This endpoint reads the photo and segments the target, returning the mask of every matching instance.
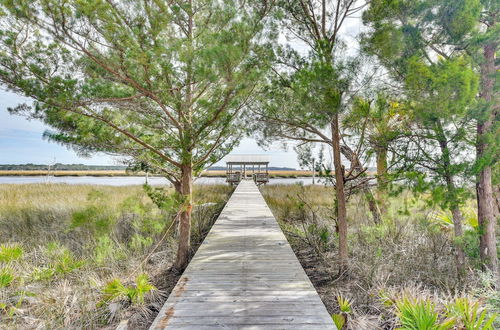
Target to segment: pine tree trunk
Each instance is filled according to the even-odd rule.
[[[377,176],[378,180],[378,189],[382,191],[386,189],[387,185],[387,180],[386,176],[387,170],[387,149],[380,147],[382,148],[377,148],[376,153]]]
[[[381,220],[381,212],[379,208],[378,204],[370,188],[366,187],[365,189],[364,187],[364,193],[365,197],[367,200],[370,212],[371,212],[373,220],[375,224],[380,224]]]
[[[387,193],[386,195],[387,189],[387,149],[383,148],[377,148],[375,153],[377,160],[377,200],[380,207],[380,212],[384,214],[387,210]]]
[[[192,210],[192,169],[190,165],[184,165],[182,168],[182,176],[180,188],[180,192],[184,200],[183,207],[179,216],[179,240],[176,260],[174,266],[177,270],[183,270],[187,265],[189,259],[190,245],[191,214]]]
[[[335,177],[335,182],[337,205],[337,217],[339,241],[339,270],[341,273],[347,270],[348,262],[348,253],[347,230],[347,220],[346,201],[344,187],[344,170],[341,159],[340,143],[339,122],[338,114],[335,116],[331,123],[332,139],[333,154]]]
[[[377,148],[376,153],[377,178],[377,190],[376,192],[377,200],[379,204],[381,213],[385,213],[387,209],[387,203],[386,199],[387,197],[386,193],[387,189],[387,149],[383,148]]]
[[[500,216],[500,185],[497,185],[493,187],[493,204],[494,212],[494,219],[498,219]]]
[[[480,237],[480,254],[483,265],[497,275],[497,280],[500,284],[500,278],[498,270],[498,264],[495,231],[495,216],[492,183],[492,169],[489,164],[481,168],[478,176],[476,184],[478,211],[478,222],[482,233]],[[486,118],[479,118],[477,125],[477,134],[476,157],[478,161],[487,156],[489,147],[488,142],[488,135],[492,134],[493,122],[498,110],[498,104],[495,104],[494,95],[495,76],[496,72],[495,63],[495,53],[497,48],[495,44],[488,44],[483,47],[484,61],[481,65],[481,96],[486,103],[493,108],[487,115]]]
[[[457,190],[454,181],[454,176],[452,170],[452,165],[450,151],[448,147],[448,141],[445,135],[441,122],[438,120],[436,123],[436,135],[440,146],[443,171],[442,175],[443,175],[446,182],[447,194],[450,196],[448,201],[451,209],[454,227],[454,237],[457,239],[461,239],[463,235],[462,222],[462,216],[459,207],[459,201],[457,195]],[[465,272],[465,255],[462,246],[456,244],[454,245],[456,260],[457,274],[459,279],[462,279]]]
[[[381,220],[381,214],[380,209],[376,200],[367,182],[359,188],[364,195],[368,203],[369,209],[372,215],[374,222],[378,224]],[[356,152],[355,152],[345,144],[340,146],[340,152],[343,156],[349,160],[351,164],[351,168],[355,174],[362,172],[364,169],[362,165]],[[366,174],[360,174],[362,178],[366,176]]]
[[[456,264],[457,270],[457,274],[459,279],[463,279],[465,275],[465,255],[463,250],[461,246],[456,246],[455,249]],[[458,206],[456,206],[451,209],[454,228],[454,235],[459,238],[463,236],[462,222],[463,218]]]

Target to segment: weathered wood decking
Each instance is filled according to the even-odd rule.
[[[330,316],[292,250],[285,237],[258,189],[253,182],[243,180],[236,189],[203,243],[200,247],[169,297],[150,329],[302,329],[336,329]]]

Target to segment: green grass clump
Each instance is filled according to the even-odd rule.
[[[396,309],[396,314],[403,329],[409,329],[422,330],[426,329],[431,330],[438,330],[451,329],[454,323],[451,319],[443,322],[439,322],[439,315],[435,308],[435,304],[429,300],[413,299],[407,297],[403,297],[395,301]]]
[[[4,288],[8,286],[13,282],[14,278],[14,271],[12,268],[8,267],[4,267],[0,268],[0,288]]]
[[[146,249],[152,245],[154,240],[150,237],[145,237],[138,233],[132,237],[132,238],[129,244],[130,248],[135,251],[142,251]]]
[[[50,242],[46,248],[45,254],[51,261],[49,265],[54,271],[55,275],[65,275],[74,271],[82,267],[85,263],[85,261],[80,259],[75,258],[75,257],[71,251],[57,242]]]
[[[114,241],[109,235],[104,235],[98,238],[94,250],[95,255],[94,258],[95,262],[99,265],[103,265],[107,263],[113,262],[117,260],[123,260],[126,256],[126,251],[123,251],[122,247]]]
[[[102,291],[104,296],[101,304],[109,302],[117,299],[121,299],[126,298],[130,303],[135,304],[143,304],[144,302],[145,295],[152,291],[156,289],[150,282],[147,274],[142,273],[136,277],[134,285],[128,286],[123,285],[119,279],[115,279],[109,282],[105,286]]]
[[[22,258],[24,251],[22,247],[18,245],[7,245],[3,244],[1,245],[0,246],[0,262],[4,262],[5,263],[20,259]]]
[[[337,295],[337,300],[338,306],[340,310],[340,313],[333,314],[331,315],[332,319],[338,330],[342,330],[347,324],[348,316],[353,313],[351,303],[348,299],[344,297],[339,295],[338,297]]]
[[[117,220],[118,214],[111,208],[109,208],[109,198],[104,192],[97,190],[93,190],[88,193],[87,199],[92,204],[84,208],[73,213],[70,228],[75,229],[80,228],[88,231],[93,235],[100,236],[108,233],[113,227]]]
[[[488,318],[487,311],[486,309],[481,309],[479,302],[463,297],[457,298],[446,306],[448,316],[454,320],[457,327],[461,329],[474,330],[484,330],[493,329],[493,324],[498,314],[496,312]]]
[[[71,252],[67,250],[55,259],[52,265],[54,269],[56,274],[64,275],[72,272],[80,268],[85,264],[85,260],[78,260],[73,256]]]
[[[49,267],[35,267],[29,277],[31,281],[48,281],[52,279],[55,275],[55,271],[53,268]]]

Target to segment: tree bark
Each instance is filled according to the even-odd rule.
[[[462,216],[459,207],[459,202],[456,187],[454,181],[454,176],[450,166],[452,166],[451,159],[450,150],[448,146],[448,142],[443,129],[441,122],[437,120],[436,125],[436,131],[437,139],[440,145],[442,165],[442,174],[446,182],[447,193],[449,197],[447,201],[449,203],[454,227],[454,238],[461,239],[463,235],[462,220]],[[465,255],[461,244],[454,244],[458,279],[462,279],[465,274]]]
[[[481,168],[477,178],[476,187],[478,211],[478,222],[481,229],[480,244],[480,254],[484,267],[492,271],[497,277],[497,282],[500,282],[500,278],[498,270],[498,264],[495,231],[495,216],[492,183],[492,169],[490,163]],[[476,157],[478,161],[487,157],[489,149],[488,140],[489,134],[493,134],[492,130],[494,120],[498,111],[498,106],[495,102],[494,97],[495,76],[496,72],[495,62],[496,44],[488,44],[483,47],[484,60],[481,66],[481,98],[488,104],[488,108],[493,107],[487,114],[478,120],[477,129]]]
[[[364,194],[366,199],[368,203],[369,209],[372,215],[373,220],[375,224],[380,224],[381,222],[381,212],[379,208],[378,204],[370,188],[366,187],[364,189]]]
[[[381,148],[377,148],[376,153],[377,176],[378,180],[378,189],[381,190],[385,190],[387,185],[386,172],[387,174],[387,149],[386,149],[382,147]]]
[[[347,220],[346,201],[344,187],[344,169],[342,165],[340,146],[339,117],[337,113],[331,123],[333,155],[335,175],[335,182],[337,205],[337,218],[339,241],[339,249],[338,253],[339,259],[339,272],[343,272],[347,270],[348,264],[348,253],[347,230]]]
[[[452,218],[454,229],[454,237],[460,240],[463,236],[463,232],[462,223],[463,218],[458,205],[455,201],[452,201],[450,209],[452,213]],[[455,252],[456,263],[457,273],[459,279],[463,279],[465,272],[465,254],[462,247],[461,242],[455,242],[454,246]],[[448,177],[446,178],[448,189],[448,193],[454,197],[455,192],[455,188],[452,177]]]
[[[187,265],[189,259],[190,247],[191,211],[192,213],[192,169],[191,165],[183,165],[181,169],[182,175],[180,188],[180,192],[183,198],[183,203],[181,212],[179,216],[179,240],[176,260],[174,266],[178,271],[183,270]]]
[[[498,219],[500,216],[500,185],[497,185],[492,188],[494,189],[493,191],[494,215],[494,219]]]
[[[368,203],[369,209],[372,215],[373,221],[377,224],[381,223],[381,212],[377,202],[370,188],[367,183],[361,186],[360,190],[364,195]],[[358,154],[346,145],[340,145],[340,151],[342,155],[350,161],[353,173],[361,173],[364,169],[359,159]],[[361,177],[365,177],[366,174],[362,174]]]
[[[380,209],[381,213],[385,213],[387,209],[387,200],[386,202],[387,194],[386,196],[387,188],[387,149],[382,147],[376,149],[376,155],[377,177],[377,187],[376,196]]]
[[[456,260],[457,274],[459,279],[463,279],[465,275],[465,255],[463,250],[461,246],[455,246],[455,256]],[[463,236],[462,222],[463,218],[458,206],[454,206],[451,211],[452,212],[452,216],[454,227],[454,233],[455,237],[459,238]]]

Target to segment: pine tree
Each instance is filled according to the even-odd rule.
[[[452,212],[456,238],[460,239],[462,232],[462,218],[460,207],[464,200],[466,190],[464,185],[470,172],[471,160],[466,154],[471,152],[471,136],[472,132],[470,110],[474,108],[474,102],[477,92],[478,78],[474,71],[473,58],[455,48],[453,43],[471,32],[475,25],[474,15],[478,13],[479,5],[476,1],[424,1],[418,2],[406,1],[378,0],[372,2],[363,16],[364,22],[372,28],[364,37],[365,50],[377,56],[391,74],[393,79],[401,84],[404,89],[413,122],[401,152],[417,166],[415,176],[419,189],[425,187],[431,190],[433,201]],[[462,274],[464,270],[464,255],[459,243],[456,247],[458,273]],[[422,179],[426,172],[429,176],[428,181]]]
[[[363,9],[363,5],[355,1],[343,1],[294,0],[279,2],[278,15],[280,19],[278,24],[288,31],[288,35],[307,46],[309,53],[305,55],[288,48],[277,50],[277,59],[271,75],[260,102],[256,108],[256,113],[262,124],[259,128],[264,138],[288,141],[292,140],[301,143],[316,143],[325,144],[331,148],[334,168],[333,180],[336,193],[335,207],[339,240],[339,270],[341,274],[347,269],[348,261],[346,191],[346,183],[357,178],[364,171],[355,152],[344,143],[341,118],[347,104],[349,89],[356,71],[356,61],[350,61],[341,56],[343,49],[341,30],[347,20]],[[351,162],[352,171],[346,172],[341,153]]]
[[[191,0],[187,1],[81,0],[2,0],[0,4],[0,81],[11,90],[33,99],[33,106],[21,104],[11,112],[40,119],[54,129],[45,134],[49,139],[72,146],[82,154],[100,151],[129,157],[161,172],[174,186],[182,202],[179,218],[179,244],[175,266],[181,270],[188,261],[192,197],[193,175],[197,175],[204,167],[217,161],[236,144],[241,133],[238,122],[242,108],[247,104],[257,83],[265,70],[269,47],[263,43],[273,35],[270,28],[264,30],[264,20],[270,8],[266,1],[237,1]]]

